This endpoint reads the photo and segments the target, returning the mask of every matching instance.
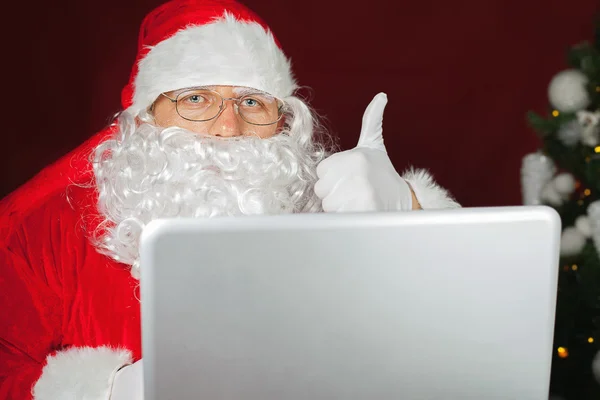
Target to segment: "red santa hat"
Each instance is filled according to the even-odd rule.
[[[280,98],[290,96],[297,87],[291,69],[291,65],[268,26],[253,12],[234,0],[172,0],[156,8],[143,20],[139,35],[137,55],[128,84],[122,91],[122,107],[135,115],[152,104],[161,93],[188,87],[211,85],[226,85],[251,87]]]

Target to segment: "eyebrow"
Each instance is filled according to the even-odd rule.
[[[248,94],[260,94],[266,96],[275,100],[275,96],[265,92],[255,89],[247,87],[234,87],[233,90],[236,96],[242,97]],[[215,91],[220,86],[211,85],[213,86],[197,86],[186,88],[179,89],[172,92],[171,91],[172,95],[177,96],[182,93],[189,90],[198,89],[206,89]]]
[[[259,94],[267,97],[274,100],[276,99],[276,97],[266,92],[256,89],[245,87],[235,87],[234,86],[233,91],[236,96],[242,97],[249,94]]]
[[[255,89],[244,87],[234,87],[233,90],[232,90],[235,95],[242,96],[249,94],[250,93],[255,94],[257,93],[262,94],[264,93]]]

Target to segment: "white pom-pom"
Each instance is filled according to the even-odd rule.
[[[589,80],[584,73],[576,69],[568,69],[556,74],[551,81],[548,88],[548,94],[550,102],[556,109],[562,112],[573,112],[584,109],[589,105],[590,100],[585,86]]]
[[[591,236],[597,252],[600,258],[600,200],[596,200],[588,206],[587,212],[590,224],[591,232]]]
[[[581,110],[576,113],[577,120],[582,127],[596,126],[600,125],[600,111],[591,112],[585,110]]]
[[[592,230],[590,220],[588,216],[582,215],[577,218],[574,225],[583,235],[586,239],[587,239],[591,238],[592,234]]]
[[[539,205],[542,203],[541,194],[542,190],[555,174],[556,168],[554,162],[548,157],[540,152],[527,154],[522,160],[521,173],[521,181],[523,201],[523,205]]]
[[[600,352],[597,352],[597,353],[592,363],[592,369],[597,382],[600,383]]]
[[[582,233],[575,227],[571,226],[564,229],[561,236],[560,253],[563,256],[571,256],[578,255],[581,251],[585,245],[586,239]]]
[[[593,147],[597,146],[600,142],[600,111],[590,112],[583,110],[576,113],[578,121],[582,128],[580,138],[582,143],[588,146]]]
[[[575,184],[576,182],[574,177],[570,173],[561,173],[554,177],[553,181],[553,185],[556,191],[562,195],[567,196],[573,193],[575,189]]]
[[[560,206],[564,201],[563,196],[557,191],[552,183],[548,183],[542,190],[540,196],[543,201],[554,206]]]

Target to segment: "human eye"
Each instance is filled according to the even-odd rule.
[[[182,101],[191,104],[202,104],[208,102],[208,99],[204,96],[200,94],[191,94],[184,97],[183,97]]]
[[[247,97],[243,99],[242,100],[242,105],[246,107],[254,108],[257,107],[262,106],[262,104],[260,100],[256,98],[251,97]]]
[[[178,97],[178,107],[183,108],[196,109],[201,108],[203,109],[212,106],[218,102],[215,94],[209,91],[205,90],[189,90],[181,93]]]

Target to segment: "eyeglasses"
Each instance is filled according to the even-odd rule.
[[[265,93],[259,92],[252,92],[246,93],[239,97],[231,98],[225,98],[219,93],[213,90],[204,88],[191,88],[180,92],[174,99],[161,92],[161,95],[165,97],[175,104],[177,113],[183,118],[190,121],[200,122],[209,121],[219,116],[225,108],[225,101],[230,100],[234,102],[234,108],[237,114],[246,122],[250,124],[262,126],[275,124],[280,120],[283,114],[283,102],[276,98]]]

